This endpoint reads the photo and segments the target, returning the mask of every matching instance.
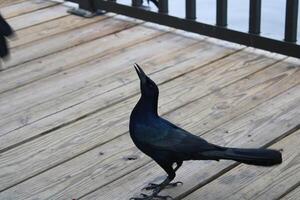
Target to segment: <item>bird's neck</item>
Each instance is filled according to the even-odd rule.
[[[158,105],[158,100],[155,98],[149,98],[142,95],[135,108],[135,112],[139,113],[141,115],[146,116],[144,117],[151,116],[158,116],[158,111],[157,113]]]

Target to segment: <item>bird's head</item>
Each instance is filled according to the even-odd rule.
[[[159,90],[157,86],[154,81],[151,80],[144,72],[138,64],[135,64],[134,66],[137,73],[139,77],[140,81],[141,92],[142,96],[147,97],[149,99],[153,99],[153,98],[157,100],[158,98]]]

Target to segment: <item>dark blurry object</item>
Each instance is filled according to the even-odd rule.
[[[10,26],[0,14],[0,57],[3,58],[9,55],[9,51],[7,43],[6,37],[13,35],[13,31],[11,27]]]

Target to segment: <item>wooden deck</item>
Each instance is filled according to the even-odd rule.
[[[92,200],[123,200],[140,194],[141,188],[151,181],[160,182],[166,175],[153,161],[137,150],[128,135],[128,121],[131,110],[139,98],[139,80],[132,66],[135,62],[140,64],[143,68],[160,86],[159,113],[176,124],[216,144],[237,147],[270,147],[282,150],[284,162],[280,165],[269,168],[250,166],[228,161],[200,161],[186,162],[178,172],[176,180],[184,181],[184,185],[162,192],[178,199],[191,200],[212,200],[219,199],[240,200],[259,199],[263,200],[284,199],[300,199],[300,60],[295,59],[180,31],[112,14],[85,19],[66,13],[67,8],[55,3],[18,0],[5,0],[0,3],[0,12],[5,16],[16,31],[17,37],[10,42],[12,50],[11,59],[4,63],[0,75],[0,200],[37,200],[54,199],[69,200],[73,199]]]

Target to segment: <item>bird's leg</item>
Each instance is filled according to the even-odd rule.
[[[158,195],[163,189],[169,186],[173,187],[179,185],[177,184],[182,184],[182,182],[178,182],[172,183],[170,182],[175,178],[176,174],[175,172],[181,167],[182,163],[181,161],[175,163],[178,165],[173,169],[172,164],[173,163],[166,163],[168,164],[158,162],[159,165],[167,172],[168,176],[162,183],[158,184],[155,184],[151,183],[146,187],[142,189],[151,190],[153,190],[153,192],[151,195],[141,194],[142,197],[132,198],[129,200],[149,200],[158,199],[163,200],[174,199],[170,196],[162,196]]]
[[[183,184],[183,183],[179,181],[177,182],[171,183],[171,182],[175,177],[175,172],[181,167],[182,163],[182,161],[180,162],[176,162],[177,165],[176,166],[174,170],[172,167],[172,171],[171,173],[167,173],[169,174],[168,176],[162,183],[158,184],[153,183],[149,183],[149,185],[142,189],[148,190],[152,190],[161,189],[158,191],[160,191],[165,188],[168,187],[175,187],[181,184]]]

